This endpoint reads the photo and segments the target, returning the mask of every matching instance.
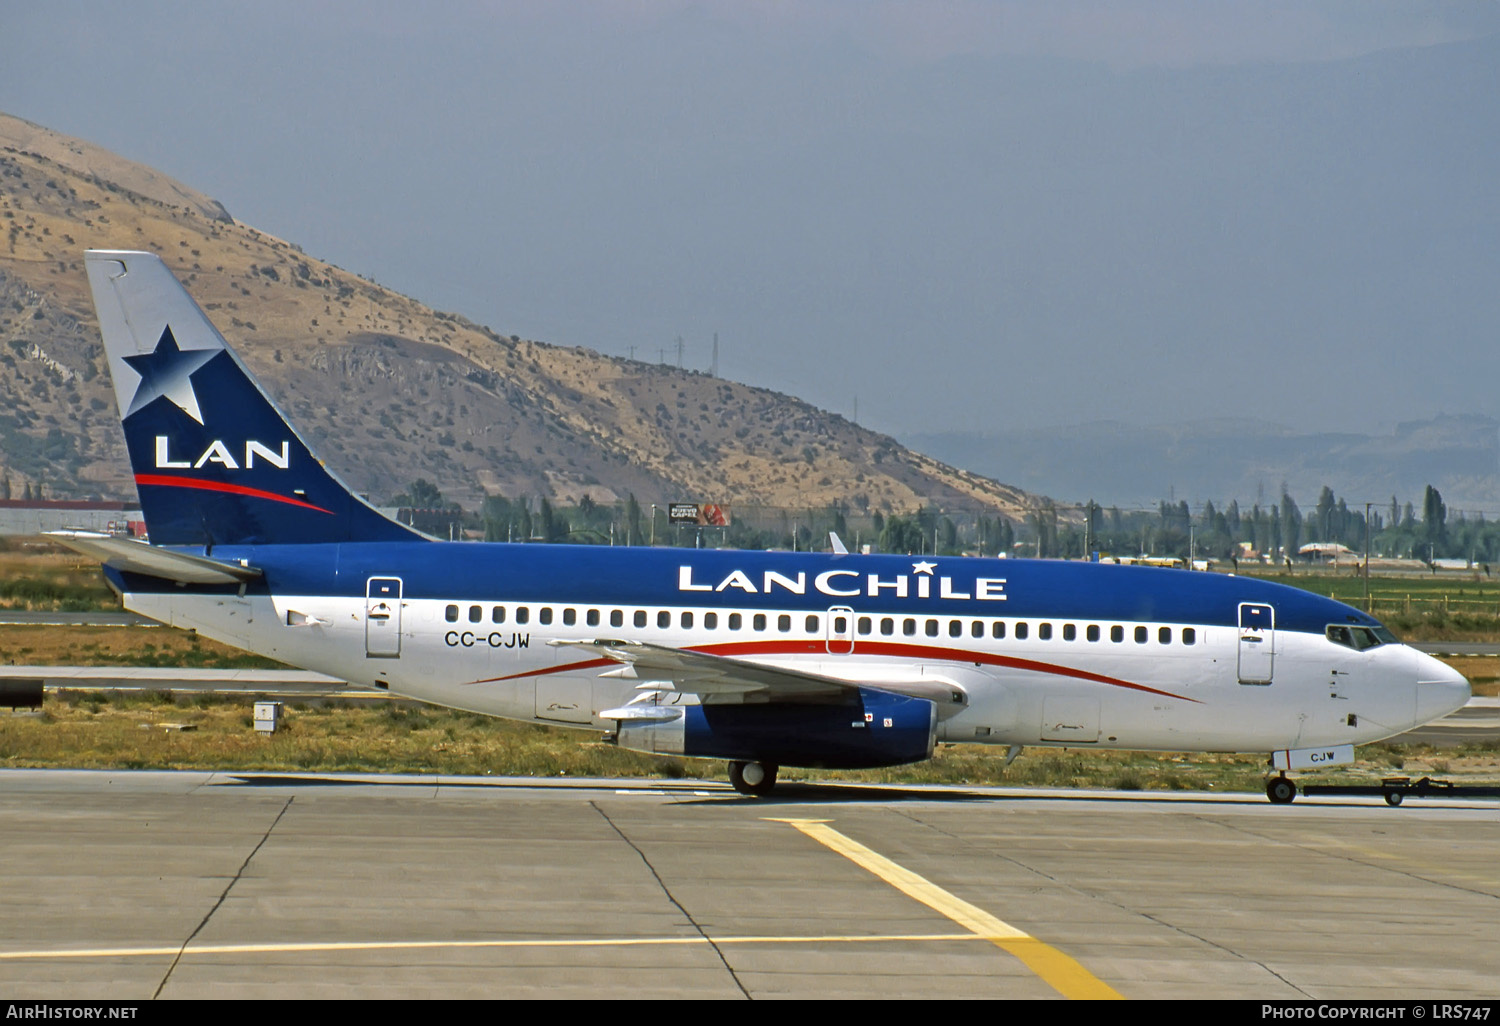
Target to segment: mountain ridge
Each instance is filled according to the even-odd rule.
[[[683,370],[500,334],[456,314],[437,311],[236,220],[215,200],[152,169],[22,119],[0,113],[0,319],[0,471],[18,494],[22,481],[43,483],[51,496],[66,492],[128,499],[133,491],[81,262],[85,248],[150,249],[161,256],[317,450],[358,490],[388,498],[421,476],[472,508],[488,493],[608,502],[627,496],[797,508],[843,505],[899,513],[928,502],[1021,518],[1040,498],[938,461],[790,396]]]

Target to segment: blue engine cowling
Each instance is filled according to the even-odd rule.
[[[657,753],[773,763],[785,766],[837,769],[873,768],[916,762],[931,757],[936,739],[936,706],[932,701],[860,687],[847,702],[836,704],[795,703],[791,702],[632,707],[630,718],[621,718],[617,738],[621,747]]]

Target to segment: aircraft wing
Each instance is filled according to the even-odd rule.
[[[548,644],[586,648],[625,665],[602,676],[642,678],[641,691],[673,691],[696,695],[706,704],[752,701],[786,701],[816,704],[838,704],[856,697],[862,689],[930,700],[938,706],[940,718],[947,718],[965,707],[968,695],[949,681],[918,678],[900,681],[856,682],[692,650],[669,647],[639,641],[603,639],[575,641],[559,639]]]
[[[552,644],[582,647],[625,665],[605,675],[642,678],[653,690],[671,690],[698,695],[705,701],[733,701],[752,693],[772,701],[790,700],[835,703],[856,694],[859,686],[850,682],[775,666],[768,666],[712,654],[630,640],[595,639],[580,641],[560,640]]]
[[[257,579],[262,575],[259,569],[153,546],[133,539],[85,531],[47,531],[47,536],[80,553],[116,569],[180,583],[195,584],[237,584]]]

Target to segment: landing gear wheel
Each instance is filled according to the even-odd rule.
[[[1295,784],[1283,775],[1267,782],[1266,793],[1269,800],[1276,804],[1289,804],[1295,799],[1297,792]]]
[[[1384,796],[1386,803],[1393,807],[1401,805],[1404,796],[1401,792],[1393,791],[1387,791]]]
[[[730,782],[736,791],[747,796],[762,797],[769,795],[774,788],[779,767],[775,764],[754,762],[731,761],[728,768]]]

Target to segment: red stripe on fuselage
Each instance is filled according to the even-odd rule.
[[[908,660],[932,660],[971,663],[1063,676],[1196,703],[1198,700],[1164,691],[1144,685],[1063,665],[969,650],[887,642],[857,642],[856,654],[901,658]],[[831,659],[848,658],[827,653],[823,640],[801,641],[776,640],[722,643],[687,647],[684,651],[728,657],[779,655],[821,655]],[[471,682],[476,685],[597,668],[618,662],[612,659],[592,659],[536,671],[529,671]],[[872,682],[870,686],[880,688],[879,682]]]
[[[312,510],[334,516],[332,511],[295,499],[248,487],[200,479],[160,475],[136,474],[135,479],[138,486],[143,485],[169,487],[178,487],[224,493],[278,502]]]

